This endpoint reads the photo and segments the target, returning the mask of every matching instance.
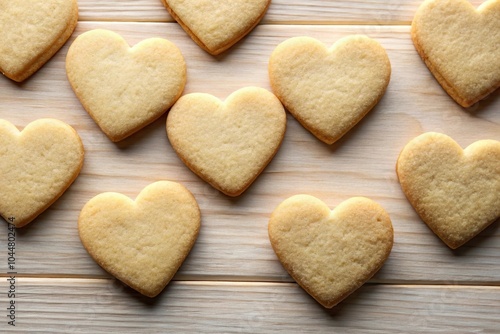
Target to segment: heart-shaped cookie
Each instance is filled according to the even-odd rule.
[[[251,31],[258,23],[262,18],[266,12],[271,0],[224,0],[220,1],[204,0],[161,0],[171,15],[198,45],[207,52],[213,55],[218,55],[232,46]]]
[[[464,150],[452,139],[444,134],[429,132],[421,135],[410,141],[401,152],[397,162],[397,173],[402,189],[409,201],[423,220],[450,248],[455,249],[467,242],[500,217],[500,142],[492,140],[483,140],[473,143]]]
[[[159,294],[173,277],[189,253],[197,238],[201,222],[200,210],[194,197],[185,187],[177,183],[168,181],[159,181],[149,185],[140,192],[135,201],[119,193],[103,193],[91,199],[83,208],[80,214],[78,224],[79,236],[86,250],[100,266],[125,284],[146,296],[153,297]]]
[[[459,104],[464,107],[468,107],[487,96],[500,86],[500,0],[489,0],[482,4],[477,10],[466,0],[425,0],[417,11],[412,23],[411,35],[416,49],[433,75],[448,94]]]
[[[286,127],[286,115],[283,107],[278,99],[271,93],[264,89],[256,87],[246,87],[231,94],[224,103],[212,95],[200,93],[194,93],[182,96],[172,108],[167,118],[167,134],[173,148],[184,163],[195,173],[215,188],[230,196],[237,196],[247,189],[271,160],[279,148],[283,139]]]
[[[269,221],[268,230],[271,244],[282,265],[301,287],[326,308],[333,307],[361,286],[379,270],[391,252],[393,241],[393,230],[390,217],[382,207],[372,200],[362,197],[353,197],[343,202],[331,211],[325,203],[314,197],[307,195],[295,195],[282,202],[274,211]]]
[[[77,177],[82,167],[84,158],[84,149],[79,136],[72,127],[58,120],[52,119],[40,119],[28,124],[20,133],[14,125],[7,121],[0,119],[0,215],[17,227],[21,227],[29,223],[45,210],[60,197]]]
[[[0,72],[11,79],[20,82],[29,77],[47,62],[63,45],[71,35],[77,25],[78,15],[77,0],[0,0]]]
[[[76,95],[86,110],[107,136],[114,142],[124,139],[160,117],[176,101],[183,91],[186,81],[186,67],[184,59],[180,51],[173,43],[161,38],[152,38],[144,40],[131,48],[121,36],[109,30],[97,29],[89,31],[78,36],[69,49],[66,61],[66,68],[69,81]]]
[[[269,73],[272,89],[284,105],[301,124],[318,138],[328,144],[334,143],[356,124],[376,105],[383,95],[390,80],[391,68],[387,54],[381,45],[376,41],[365,36],[357,35],[352,35],[339,40],[329,49],[317,40],[307,37],[295,37],[287,40],[278,45],[271,55],[269,63]]]

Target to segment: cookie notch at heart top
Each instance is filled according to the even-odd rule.
[[[150,38],[142,41],[131,48],[121,36],[109,30],[95,29],[84,33],[77,37],[68,50],[66,65],[67,76],[74,91],[85,109],[103,131],[112,141],[116,142],[124,139],[156,120],[168,110],[182,94],[186,81],[186,65],[180,50],[170,41],[160,38]]]
[[[72,127],[61,121],[53,119],[40,119],[30,123],[20,132],[14,125],[7,121],[0,119],[0,215],[18,228],[28,224],[49,207],[65,192],[78,176],[82,167],[84,158],[84,149],[81,139]]]
[[[411,34],[415,48],[433,75],[446,92],[459,104],[463,107],[468,107],[481,100],[500,87],[500,25],[500,0],[490,0],[483,3],[477,10],[466,0],[425,0],[417,11],[412,23]]]
[[[78,6],[76,0],[37,0],[33,1],[17,0],[0,0],[0,72],[14,81],[21,82],[28,78],[45,64],[64,44],[72,34],[77,24],[78,16]]]
[[[328,144],[332,144],[339,139],[360,121],[378,102],[382,98],[389,83],[391,72],[391,65],[384,48],[374,40],[362,35],[351,35],[338,40],[331,48],[327,49],[324,44],[310,37],[295,37],[287,40],[278,45],[271,55],[269,62],[269,74],[272,90],[294,117],[308,130],[319,139]]]
[[[109,192],[100,194],[93,198],[83,207],[78,220],[78,230],[81,241],[90,256],[104,269],[121,281],[145,296],[154,297],[162,291],[178,270],[191,250],[198,236],[201,224],[201,217],[198,205],[192,194],[183,185],[170,181],[159,181],[149,185],[143,189],[134,201],[122,194]]]
[[[285,200],[272,213],[268,227],[270,242],[281,263],[296,282],[324,307],[330,308],[336,305],[360,287],[380,269],[390,254],[393,243],[393,230],[390,217],[382,207],[372,200],[362,197],[353,197],[343,202],[331,211],[325,203],[311,195],[296,195]]]
[[[401,152],[397,162],[396,170],[402,189],[409,201],[421,218],[442,241],[451,248],[455,249],[463,245],[500,217],[500,142],[492,140],[481,140],[470,145],[464,150],[451,138],[443,134],[430,132],[417,136],[407,144]]]
[[[213,55],[217,55],[227,50],[251,31],[259,22],[265,14],[272,0],[255,0],[251,1],[243,0],[225,0],[221,1],[201,0],[161,0],[171,15],[188,34],[202,49]]]
[[[247,189],[270,162],[278,150],[283,140],[286,127],[286,114],[279,100],[271,93],[263,88],[253,87],[247,87],[234,92],[223,102],[211,95],[202,93],[193,93],[185,95],[178,100],[168,114],[166,127],[169,140],[172,146],[182,161],[196,174],[215,188],[229,196],[238,196]]]

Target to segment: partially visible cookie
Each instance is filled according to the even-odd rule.
[[[500,217],[500,142],[493,140],[483,140],[473,143],[464,150],[451,138],[443,134],[429,132],[416,137],[407,144],[401,152],[397,162],[397,174],[402,188],[409,201],[423,220],[450,248],[455,249],[463,245]]]
[[[269,73],[272,90],[294,117],[307,129],[319,139],[327,144],[331,144],[338,140],[363,118],[378,102],[384,94],[390,80],[391,66],[387,55],[384,49],[377,41],[361,35],[352,35],[340,39],[331,47],[327,49],[324,44],[310,37],[295,37],[287,40],[278,45],[271,55],[269,62]]]
[[[198,45],[207,52],[213,55],[217,55],[228,49],[251,31],[255,27],[265,14],[270,4],[271,0],[221,0],[217,1],[205,0],[161,0],[171,15]]]
[[[160,293],[173,277],[189,253],[197,238],[201,222],[200,210],[194,197],[185,187],[177,183],[168,181],[159,181],[149,185],[143,189],[134,201],[122,194],[110,192],[100,194],[91,199],[82,209],[78,222],[79,236],[85,248],[92,258],[104,269],[121,281],[145,296],[154,297]]]
[[[58,120],[52,119],[39,119],[27,125],[21,132],[12,124],[5,120],[0,120],[0,215],[7,221],[19,228],[29,223],[44,211],[62,195],[78,176],[83,164],[84,156],[84,149],[80,138],[72,127]]]
[[[476,10],[468,0],[426,0],[421,5],[416,13],[412,23],[411,36],[416,49],[433,75],[448,94],[459,104],[464,107],[468,107],[481,100],[500,87],[500,0],[490,0],[485,2]]]
[[[68,79],[76,95],[86,110],[107,136],[114,142],[120,141],[138,131],[158,118],[170,108],[182,93],[186,82],[186,65],[180,50],[170,41],[160,38],[150,38],[142,41],[131,48],[121,36],[111,31],[102,29],[96,29],[84,33],[77,37],[68,50],[66,65]]]
[[[167,118],[167,134],[172,146],[183,162],[195,173],[215,188],[230,196],[237,196],[246,190],[268,164],[277,152],[284,137],[286,126],[286,115],[283,107],[278,99],[271,93],[263,88],[253,87],[247,87],[234,92],[223,102],[210,94],[196,93],[188,94],[180,98],[170,111]]]
[[[76,0],[0,0],[0,72],[14,81],[21,82],[30,76],[46,63],[63,45],[72,34],[77,24],[78,16],[78,6]]]
[[[393,230],[390,217],[380,205],[370,199],[362,197],[353,197],[343,202],[331,211],[325,203],[315,197],[307,195],[296,195],[285,200],[273,212],[269,222],[268,229],[271,244],[281,263],[295,281],[324,307],[330,308],[336,305],[360,287],[380,269],[390,254],[393,244]]]

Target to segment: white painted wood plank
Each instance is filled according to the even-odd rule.
[[[173,282],[156,299],[148,299],[112,280],[48,279],[26,279],[18,278],[16,294],[16,327],[6,326],[6,309],[10,300],[5,293],[0,293],[0,305],[3,314],[0,328],[13,332],[91,333],[319,333],[497,333],[500,329],[498,317],[500,310],[500,287],[411,286],[367,284],[331,310],[324,309],[295,284],[255,283]],[[7,289],[5,280],[1,279],[0,287],[3,292]]]
[[[17,84],[0,76],[0,116],[21,127],[38,118],[56,117],[74,126],[82,137],[87,153],[82,173],[66,194],[34,222],[17,233],[17,266],[20,274],[48,276],[109,277],[87,255],[78,239],[76,223],[79,211],[90,197],[105,191],[117,191],[133,197],[147,184],[162,179],[174,180],[182,183],[193,192],[201,207],[203,219],[200,236],[192,252],[177,275],[177,279],[204,279],[268,281],[290,281],[289,277],[278,262],[268,242],[267,225],[270,214],[281,201],[297,193],[308,193],[322,199],[332,207],[351,196],[367,196],[379,202],[390,213],[395,229],[395,245],[389,260],[373,281],[387,282],[441,282],[453,284],[500,283],[500,231],[498,222],[459,251],[451,251],[422,223],[406,200],[399,187],[394,168],[398,154],[407,141],[424,131],[441,131],[453,137],[464,146],[476,140],[488,138],[500,140],[500,100],[498,93],[468,110],[461,108],[448,97],[429,73],[413,48],[407,26],[301,26],[262,25],[228,52],[218,57],[212,57],[197,47],[176,23],[150,23],[80,22],[72,40],[80,33],[93,28],[108,28],[120,33],[132,44],[149,37],[158,36],[170,39],[180,47],[188,64],[188,83],[184,93],[205,92],[224,98],[238,88],[254,84],[268,89],[267,62],[274,47],[284,39],[299,35],[309,35],[329,44],[348,34],[364,33],[380,41],[387,50],[392,64],[392,76],[387,93],[377,107],[357,126],[338,143],[328,146],[318,141],[289,116],[287,133],[282,147],[270,165],[251,187],[239,198],[231,199],[214,190],[188,170],[175,155],[165,135],[165,117],[123,142],[114,145],[100,131],[83,109],[71,90],[65,76],[64,61],[69,43],[43,68],[24,84]],[[4,244],[7,233],[0,233],[0,244]],[[0,262],[6,257],[0,253]]]
[[[378,25],[409,24],[413,18],[416,10],[423,0],[365,0],[349,1],[327,0],[273,0],[267,13],[261,22],[263,24],[365,24]],[[78,0],[80,21],[108,21],[169,22],[173,21],[162,4],[160,0],[138,0],[130,1],[110,0],[106,1],[94,0]],[[475,6],[481,5],[482,0],[471,0],[470,2]]]
[[[174,21],[167,11],[160,0],[135,0],[131,1],[109,0],[104,1],[96,0],[78,0],[79,14],[79,21],[119,21],[142,22],[172,22]]]

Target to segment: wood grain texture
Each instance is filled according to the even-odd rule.
[[[356,1],[294,0],[274,0],[261,24],[238,44],[220,56],[212,57],[198,47],[169,16],[159,0],[116,1],[79,0],[80,21],[72,38],[38,73],[20,85],[0,76],[0,116],[21,128],[37,118],[54,117],[72,125],[81,136],[86,150],[84,166],[78,179],[56,203],[27,227],[16,231],[16,268],[18,275],[19,331],[95,333],[104,332],[251,332],[278,332],[407,333],[414,332],[495,333],[500,331],[500,223],[495,223],[459,250],[451,251],[421,221],[404,196],[397,181],[395,165],[399,152],[409,140],[425,131],[444,132],[464,147],[479,139],[500,139],[500,100],[498,91],[471,108],[460,108],[442,89],[423,64],[411,43],[409,22],[421,1],[367,0]],[[209,93],[223,99],[237,89],[251,85],[270,89],[267,66],[270,54],[279,43],[290,37],[305,35],[316,38],[328,45],[349,34],[365,34],[378,40],[387,50],[392,66],[391,82],[381,102],[340,141],[331,146],[322,143],[309,133],[289,114],[284,143],[273,160],[251,187],[239,198],[230,198],[213,189],[186,168],[170,146],[165,131],[166,115],[136,134],[120,143],[111,143],[86,113],[70,88],[64,68],[68,46],[79,34],[94,28],[110,29],[122,35],[132,45],[150,37],[166,37],[180,48],[187,62],[188,79],[184,94],[195,92]],[[306,193],[320,198],[332,208],[351,196],[366,196],[380,203],[391,216],[395,232],[394,248],[384,267],[370,282],[330,312],[324,310],[294,283],[278,261],[269,243],[267,225],[271,213],[282,200],[299,193]],[[117,191],[134,198],[147,184],[163,179],[181,182],[195,195],[202,211],[202,226],[197,243],[172,282],[158,298],[151,300],[142,297],[108,276],[85,252],[77,234],[77,219],[82,206],[96,194],[106,191]],[[6,308],[7,224],[0,228],[0,308]],[[0,321],[0,332],[10,328]]]
[[[381,25],[409,24],[413,18],[414,13],[422,1],[418,0],[367,0],[349,1],[327,0],[273,0],[261,23],[266,24],[348,24]],[[80,21],[123,21],[146,22],[174,22],[173,18],[167,13],[160,0],[137,0],[131,1],[109,0],[105,1],[95,0],[78,0]],[[477,7],[483,0],[470,0],[471,4]]]
[[[498,327],[500,287],[414,286],[369,284],[364,286],[332,310],[325,310],[295,284],[254,283],[180,282],[172,282],[164,292],[154,299],[148,299],[112,280],[52,279],[48,280],[32,279],[19,279],[18,285],[23,288],[18,298],[20,318],[11,332],[90,333],[301,333],[432,333],[495,333]],[[5,294],[0,294],[0,305],[6,305]],[[5,290],[5,283],[1,282],[0,289]]]

